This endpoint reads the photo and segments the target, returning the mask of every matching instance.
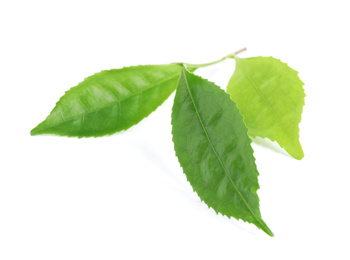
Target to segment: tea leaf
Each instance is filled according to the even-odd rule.
[[[85,137],[109,135],[122,130],[125,130],[136,124],[146,117],[165,101],[174,90],[182,67],[177,64],[171,64],[167,65],[150,65],[129,67],[118,69],[107,70],[93,75],[87,78],[82,82],[65,93],[57,103],[48,118],[31,131],[31,135],[48,134],[53,134],[65,136]]]
[[[176,154],[187,178],[194,190],[204,202],[218,213],[254,224],[272,237],[273,234],[261,218],[259,207],[259,199],[256,193],[259,187],[258,182],[258,172],[256,167],[250,140],[247,134],[247,129],[239,112],[234,102],[230,101],[230,96],[214,84],[183,69],[179,79],[172,113],[173,139]]]
[[[299,125],[304,104],[304,96],[303,83],[298,76],[298,72],[292,69],[286,64],[272,57],[258,57],[242,59],[235,57],[236,63],[236,69],[227,86],[227,93],[231,94],[231,99],[235,101],[241,113],[248,128],[248,134],[253,137],[257,137],[268,138],[273,141],[277,141],[281,147],[285,149],[290,155],[297,159],[302,159],[304,155],[299,139]]]

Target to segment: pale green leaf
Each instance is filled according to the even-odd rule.
[[[234,102],[230,101],[230,96],[214,84],[195,75],[183,69],[178,84],[172,113],[173,137],[176,154],[187,178],[194,190],[204,202],[218,213],[254,224],[272,237],[273,234],[262,219],[259,208],[259,199],[256,193],[259,187],[258,180],[258,172],[256,167],[250,140],[247,134],[247,129],[239,112]]]
[[[182,67],[177,64],[171,64],[167,65],[151,65],[128,67],[120,69],[114,69],[100,72],[89,77],[65,93],[57,103],[48,118],[31,131],[31,135],[46,134],[54,134],[66,136],[84,137],[109,135],[122,130],[125,130],[139,122],[146,117],[165,101],[175,89],[180,72]]]
[[[289,67],[288,65],[274,58],[270,57],[236,58],[236,69],[227,86],[227,93],[231,94],[231,99],[235,101],[241,113],[248,128],[248,134],[253,137],[269,138],[270,140],[275,141],[292,156],[297,159],[303,158],[304,154],[299,139],[299,125],[304,104],[304,95],[303,83],[298,76],[298,72]]]

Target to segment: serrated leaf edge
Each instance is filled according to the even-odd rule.
[[[231,178],[228,174],[226,169],[222,164],[222,162],[217,153],[211,142],[203,125],[202,120],[199,115],[196,107],[194,104],[192,96],[190,90],[188,89],[188,91],[190,93],[191,99],[196,111],[196,113],[207,136],[207,138],[214,151],[215,155],[216,155],[220,162],[220,163],[225,171],[225,174],[228,176],[236,191],[238,193],[245,203],[248,209],[254,217],[256,219],[257,219],[261,226],[266,228],[266,230],[263,229],[259,227],[257,228],[261,229],[269,235],[273,237],[274,235],[272,231],[271,231],[263,220],[258,218],[251,210],[243,196],[237,188],[235,184]],[[190,184],[192,188],[193,192],[195,192],[200,199],[200,200],[206,204],[209,209],[212,208],[216,213],[218,215],[220,214],[227,217],[229,219],[232,217],[236,219],[237,220],[241,220],[250,224],[253,224],[249,222],[242,219],[227,215],[220,212],[215,210],[214,208],[205,203],[205,201],[201,199],[194,187],[191,184],[188,179],[186,174],[185,174],[186,178],[186,179]],[[251,146],[252,154],[252,155],[257,174],[257,178],[260,175],[257,169],[255,162],[256,160],[253,154],[253,150]],[[179,160],[179,157],[176,150],[174,148],[176,156],[181,167],[184,173],[185,173],[184,168]],[[198,77],[205,81],[206,81],[213,84],[217,86],[215,83],[208,80],[197,75],[196,76]],[[231,96],[223,90],[219,87],[218,87],[223,93],[229,96]],[[172,140],[174,144],[174,138],[173,127],[172,129]],[[251,144],[252,140],[248,137],[248,133],[247,136],[249,140],[249,144]],[[186,82],[187,88],[188,88],[188,83],[186,78]],[[258,202],[260,205],[260,200],[258,196]],[[260,187],[259,185],[258,188],[255,192],[257,192]],[[190,73],[189,71],[187,70]]]
[[[47,127],[51,128],[59,125],[73,120],[77,117],[83,116],[100,110],[119,102],[126,100],[132,97],[150,89],[157,86],[158,85],[167,81],[171,80],[180,75],[181,74],[177,73],[172,76],[166,79],[161,81],[156,84],[146,88],[144,91],[141,91],[137,92],[130,96],[124,99],[115,101],[109,104],[94,110],[92,110],[74,117],[68,119],[61,123]],[[64,93],[56,103],[54,108],[62,101],[62,98],[72,89],[76,87],[80,84],[86,80],[93,77],[98,74],[106,72],[118,70],[122,70],[126,68],[131,69],[139,67],[155,66],[159,66],[157,65],[139,65],[137,66],[128,66],[117,69],[103,70],[87,77],[76,85],[72,87],[68,90],[64,92]],[[74,135],[69,135],[58,133],[52,134],[54,135],[70,137],[84,138],[108,136],[115,134],[117,132],[124,131],[130,128],[131,127],[126,127],[124,128],[116,131],[112,131],[99,135],[88,135],[84,136]],[[34,128],[32,129],[30,133],[33,136],[42,134],[40,133],[42,129],[37,132],[39,133],[35,133],[35,129],[36,129],[44,122],[50,117],[53,112],[53,109],[47,117],[40,123]],[[150,112],[150,114],[143,118],[139,121],[137,123],[146,118],[155,111],[158,107],[155,108],[155,109]],[[173,64],[164,64],[167,65],[175,65]],[[136,125],[135,123],[133,126]]]
[[[299,140],[300,136],[300,129],[299,125],[301,121],[302,117],[303,109],[305,105],[305,96],[306,98],[305,89],[302,87],[306,84],[300,79],[298,71],[292,68],[286,63],[278,59],[271,56],[255,56],[257,57],[243,58],[234,57],[235,61],[236,60],[237,64],[239,60],[244,59],[266,58],[267,58],[278,61],[282,64],[286,66],[287,68],[288,69],[295,73],[297,77],[301,83],[301,87],[303,91],[303,101],[301,110],[300,117],[298,117],[298,122],[297,126],[298,132],[298,137],[297,141],[299,142],[303,156],[299,157],[291,156],[296,159],[300,160],[304,157],[304,153]],[[254,137],[252,138],[260,137],[271,140],[273,142],[277,142],[280,147],[286,151],[290,155],[288,151],[286,150],[285,145],[283,145],[274,138],[272,138],[265,136],[258,136],[250,133],[249,129],[248,127],[248,132],[249,136]],[[279,120],[276,120],[283,130],[288,138],[290,137],[289,133],[285,129],[284,125],[280,122],[280,120],[278,116],[276,116],[274,111],[271,111],[270,106],[268,106],[268,108],[273,116]],[[242,72],[249,81],[251,81],[249,77],[247,77],[245,73],[241,70]],[[237,102],[237,107],[239,110],[239,105]],[[265,99],[262,94],[261,96],[265,101]],[[293,142],[295,140],[289,139]],[[243,118],[245,117],[241,114]],[[236,68],[237,70],[237,65]],[[244,122],[246,125],[245,121]]]

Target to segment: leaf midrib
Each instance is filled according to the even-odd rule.
[[[242,72],[242,74],[251,84],[255,90],[261,98],[266,105],[267,105],[268,109],[277,122],[284,132],[286,137],[289,139],[290,135],[289,131],[282,123],[280,119],[280,116],[272,109],[272,105],[268,101],[262,93],[257,85],[247,74],[245,70],[240,67],[241,68],[237,68]]]
[[[183,71],[185,73],[183,73],[186,85],[188,91],[197,115],[202,127],[209,142],[214,152],[222,167],[223,168],[226,175],[228,177],[237,193],[238,193],[248,209],[254,217],[260,224],[263,229],[266,228],[263,226],[265,226],[260,220],[254,213],[249,206],[247,202],[236,186],[234,182],[228,173],[226,168],[223,163],[210,138],[206,128],[205,127],[194,100],[191,92],[189,86],[185,72]]]
[[[76,118],[80,117],[84,117],[89,114],[93,113],[108,107],[111,106],[116,105],[114,104],[120,103],[133,97],[139,95],[144,92],[148,91],[148,90],[164,83],[171,80],[177,76],[181,73],[177,73],[172,76],[168,78],[161,81],[157,82],[157,84],[154,84],[140,91],[136,92],[131,95],[127,96],[126,98],[114,101],[108,104],[109,105],[102,106],[94,110],[88,111],[77,115],[68,119],[66,119],[61,122],[57,124],[51,125],[42,129],[36,132],[40,132],[50,128],[53,128],[59,125],[66,123],[75,119]]]

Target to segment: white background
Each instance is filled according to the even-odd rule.
[[[350,19],[348,1],[149,1],[0,1],[0,114],[0,259],[66,259],[321,259],[350,259],[349,126]],[[193,191],[182,172],[173,149],[170,120],[173,95],[154,113],[138,125],[125,132],[102,138],[80,139],[51,136],[30,136],[29,131],[46,117],[64,92],[88,76],[100,70],[140,64],[160,64],[181,61],[192,63],[210,62],[243,47],[249,48],[241,57],[260,56],[272,56],[281,59],[300,72],[301,79],[305,82],[306,102],[300,126],[300,138],[305,154],[304,160],[298,161],[288,156],[275,144],[262,140],[253,145],[259,172],[261,210],[263,218],[275,234],[273,239],[252,225],[217,215],[203,203]],[[224,88],[234,69],[234,60],[196,72]]]

